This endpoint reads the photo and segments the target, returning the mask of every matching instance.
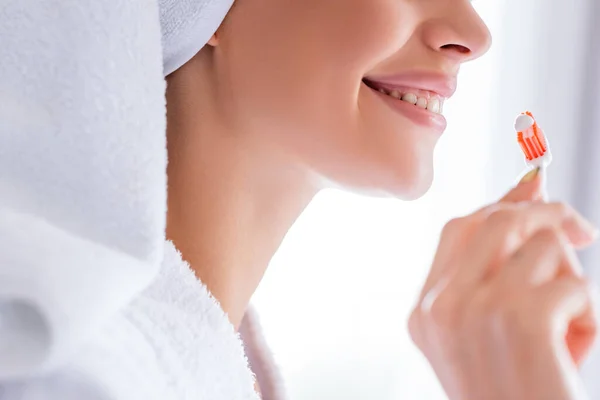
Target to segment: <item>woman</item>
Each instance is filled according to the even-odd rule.
[[[350,1],[317,1],[239,1],[205,48],[167,79],[169,166],[169,207],[167,234],[225,310],[234,326],[238,325],[274,251],[297,216],[320,189],[335,185],[366,193],[413,199],[423,194],[431,184],[433,149],[446,124],[436,105],[453,94],[460,65],[483,54],[491,43],[486,29],[467,1],[394,2]],[[412,335],[431,362],[451,398],[569,398],[572,371],[553,335],[572,325],[571,355],[578,362],[589,346],[586,325],[569,324],[587,302],[585,284],[576,277],[580,272],[561,235],[565,232],[575,245],[589,245],[594,232],[580,217],[562,205],[510,204],[519,201],[535,200],[537,180],[513,191],[499,204],[450,225],[444,233],[430,279],[424,291],[424,303],[412,317]],[[487,276],[491,263],[500,269],[494,280]],[[427,100],[427,110],[409,104]],[[532,349],[531,335],[544,350]],[[557,386],[536,386],[551,379]],[[439,285],[455,274],[445,290]],[[560,318],[557,327],[548,323]],[[444,291],[432,296],[432,289]]]
[[[167,109],[168,195],[166,235],[218,304],[192,276],[171,244],[167,243],[162,271],[151,286],[104,324],[101,333],[92,335],[76,354],[44,376],[5,385],[6,398],[165,398],[254,399],[251,374],[233,332],[242,326],[249,302],[285,233],[319,190],[334,186],[374,195],[413,200],[424,194],[431,185],[433,150],[447,123],[442,115],[443,102],[453,94],[460,65],[484,54],[491,43],[488,31],[467,0],[396,1],[382,0],[237,0],[222,23],[216,16],[230,7],[228,3],[209,2],[197,13],[177,13],[177,2],[161,1]],[[540,180],[535,170],[498,203],[449,224],[442,235],[432,270],[410,321],[410,333],[435,370],[450,399],[579,399],[576,366],[588,351],[596,331],[589,291],[570,248],[586,246],[595,238],[595,228],[566,205],[539,203]],[[269,377],[247,351],[264,399],[276,397]],[[197,22],[206,23],[203,33],[185,34]],[[197,39],[210,29],[207,45]],[[141,378],[133,371],[143,367]]]

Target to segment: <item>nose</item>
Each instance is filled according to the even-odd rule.
[[[480,57],[488,51],[491,45],[491,35],[486,25],[469,2],[464,0],[446,1],[447,6],[439,6],[440,2],[435,2],[437,6],[434,15],[423,25],[423,40],[428,47],[457,62],[462,63]]]

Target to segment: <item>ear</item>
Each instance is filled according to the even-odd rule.
[[[214,47],[216,47],[218,44],[218,37],[216,32],[215,34],[213,34],[207,43],[207,45]]]

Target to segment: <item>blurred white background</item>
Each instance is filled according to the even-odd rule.
[[[491,145],[492,87],[497,70],[497,39],[495,48],[482,59],[466,65],[462,70],[458,92],[445,107],[449,128],[438,146],[435,185],[426,197],[416,202],[405,203],[394,200],[365,198],[337,191],[323,192],[310,206],[294,226],[276,255],[254,299],[254,303],[260,313],[266,337],[282,370],[292,400],[337,399],[416,399],[431,400],[444,398],[434,376],[410,340],[406,331],[407,317],[429,268],[440,230],[445,222],[452,217],[470,212],[491,200],[493,189],[487,182]],[[475,6],[489,25],[496,39],[503,35],[499,31],[504,1],[476,1]],[[514,178],[497,183],[508,189]],[[504,134],[512,138],[511,129]]]

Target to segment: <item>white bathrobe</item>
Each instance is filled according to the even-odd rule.
[[[164,237],[166,203],[165,75],[189,60],[215,31],[233,0],[0,0],[0,244],[0,400],[66,400],[205,399],[210,400],[257,399],[242,342],[217,304]],[[246,353],[253,363],[266,398],[281,398],[280,388],[273,382],[272,365],[261,349],[254,320],[249,313],[242,330],[248,334]]]
[[[39,377],[28,378],[23,382],[9,382],[2,385],[0,395],[1,400],[121,400],[188,400],[206,399],[211,400],[257,400],[252,373],[249,369],[242,342],[218,304],[199,281],[171,243],[167,241],[163,265],[155,282],[126,307],[103,324],[77,351],[65,365]],[[259,332],[255,315],[250,311],[245,317],[241,330],[244,334],[250,358],[265,400],[284,399],[283,388],[268,352],[261,346]]]

